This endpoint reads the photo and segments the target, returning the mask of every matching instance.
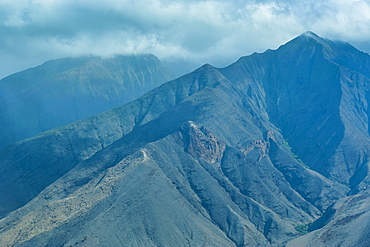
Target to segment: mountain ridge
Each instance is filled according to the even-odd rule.
[[[367,185],[366,164],[368,135],[366,117],[366,94],[369,90],[366,76],[329,61],[318,43],[303,43],[300,50],[296,39],[275,50],[242,58],[222,70],[206,65],[182,77],[164,84],[134,101],[104,113],[41,134],[33,138],[20,142],[0,151],[0,188],[8,188],[0,193],[7,196],[6,202],[14,202],[15,183],[9,180],[20,181],[25,185],[43,181],[43,185],[23,198],[22,203],[4,204],[5,200],[0,200],[3,217],[0,221],[0,235],[7,244],[64,246],[119,245],[197,245],[234,246],[283,245],[300,236],[300,227],[323,217],[334,203],[347,200],[348,193],[362,193],[360,187]],[[22,166],[24,173],[12,174],[12,169],[22,160],[31,167]],[[49,175],[62,168],[67,163],[71,165],[52,180]],[[11,160],[17,152],[25,155],[16,162]],[[53,143],[55,148],[45,145],[43,151],[39,149],[46,141]],[[35,171],[33,177],[25,178],[28,169]],[[319,157],[323,162],[317,162],[320,151],[328,155]],[[358,146],[357,137],[362,137],[362,146]],[[357,111],[355,118],[350,114],[355,107]],[[367,67],[365,60],[358,68]],[[355,125],[348,119],[356,119]],[[352,163],[357,157],[358,164]],[[38,155],[31,147],[39,151]]]
[[[253,58],[249,57],[241,58],[237,63],[228,67],[224,70],[226,74],[229,67],[232,72],[235,73],[235,69],[238,69],[242,66],[250,66],[247,71],[254,71],[254,77],[257,73],[259,78],[245,78],[238,73],[229,76],[240,77],[239,81],[244,80],[252,80],[258,83],[262,81],[265,82],[263,88],[269,89],[270,93],[269,99],[266,103],[270,106],[270,113],[273,123],[282,129],[285,136],[289,139],[291,138],[289,133],[284,133],[284,128],[279,126],[287,126],[287,122],[280,122],[283,121],[287,121],[273,113],[282,111],[278,109],[288,108],[279,115],[286,116],[292,115],[292,111],[301,111],[300,115],[304,115],[307,110],[317,103],[317,99],[312,98],[312,94],[306,97],[303,93],[307,92],[307,90],[320,90],[322,94],[328,92],[330,87],[331,94],[327,94],[326,97],[333,97],[329,101],[321,103],[314,112],[316,119],[317,117],[317,113],[325,115],[325,111],[329,111],[336,114],[332,116],[332,123],[336,117],[335,122],[340,123],[342,122],[338,119],[344,117],[339,115],[339,108],[343,105],[340,101],[342,97],[343,92],[351,92],[351,89],[347,89],[349,85],[345,83],[339,84],[335,83],[341,78],[343,78],[343,71],[347,67],[349,71],[351,66],[343,66],[336,63],[335,61],[341,59],[327,59],[327,52],[321,53],[324,50],[314,48],[318,45],[321,46],[323,39],[318,43],[316,36],[313,40],[309,34],[309,38],[304,34],[282,46],[275,51],[269,51],[263,54],[254,54],[255,57],[269,56],[274,57],[269,61],[275,61],[271,64],[259,64],[253,68],[253,64],[249,65],[248,61]],[[312,62],[315,56],[319,56],[320,60],[316,63],[318,67],[313,67],[314,74],[320,76],[316,78],[310,78],[312,75],[306,72],[301,72],[300,70],[305,70],[311,66],[310,63],[299,60],[301,64],[291,64],[290,60],[284,63],[285,57],[280,58],[276,56],[279,50],[285,54],[285,47],[289,46],[288,54],[290,53],[294,53],[295,43],[297,42],[301,43],[303,37],[305,42],[302,45],[313,47],[307,51],[309,56],[313,59],[307,60]],[[288,71],[283,69],[283,67],[294,69],[299,77],[295,76],[277,75],[271,75],[271,73],[275,73],[279,71]],[[366,93],[366,83],[358,84],[359,90],[363,90],[360,101],[365,102],[368,93]],[[361,74],[365,75],[366,73],[361,72],[363,67],[370,67],[370,63],[368,63],[370,56],[364,53],[367,59],[362,62],[363,65],[359,66]],[[344,132],[344,126],[342,127],[338,126],[337,134],[334,135],[330,138],[337,138],[339,142],[338,135]],[[294,151],[300,156],[304,158],[303,152],[298,150],[297,143],[292,146]],[[328,74],[326,78],[321,78],[320,74],[325,73],[322,71],[332,71],[332,75]],[[366,112],[366,104],[362,103],[363,107],[361,111],[362,119]],[[358,109],[349,110],[340,111],[343,113],[358,112]],[[286,90],[295,90],[294,95],[298,95],[291,97],[285,96],[286,95],[290,95],[293,93]],[[327,176],[332,176],[322,169],[318,171]],[[327,41],[326,46],[338,44],[330,41]],[[314,119],[314,117],[306,116],[299,118],[303,119]],[[272,67],[278,64],[285,64],[279,68]],[[300,124],[303,131],[310,127],[304,127],[305,125]],[[317,144],[304,145],[311,148]],[[265,70],[260,73],[255,72],[259,72],[259,68],[263,68]],[[284,93],[284,98],[282,94],[276,91],[278,89]],[[357,99],[350,94],[346,97],[354,97],[352,101]],[[366,76],[359,80],[369,80]],[[311,163],[309,166],[315,169],[315,165]],[[332,109],[327,109],[328,105],[332,105]],[[302,104],[301,101],[307,101],[306,105]],[[328,82],[332,84],[331,86],[328,84],[326,89],[325,86]],[[292,126],[285,128],[291,129],[296,127]],[[302,136],[303,134],[298,132],[296,135]],[[301,139],[309,139],[309,135]],[[348,183],[348,177],[346,181],[341,181],[344,183]],[[353,129],[359,128],[355,126],[350,127]],[[316,87],[311,89],[307,86],[312,85],[311,87]],[[335,145],[326,145],[331,146],[335,149]],[[307,52],[303,48],[302,53]],[[275,86],[271,82],[275,80]],[[363,123],[364,123],[364,120],[358,120]],[[301,105],[301,110],[297,109]],[[319,124],[318,128],[323,128]],[[279,93],[280,97],[275,96]],[[348,57],[348,55],[343,55],[344,57]],[[323,100],[326,98],[322,97],[320,98]],[[325,122],[326,116],[323,116]],[[364,126],[364,124],[360,124],[359,126]],[[307,150],[306,152],[315,152]],[[308,101],[311,96],[312,100]],[[357,73],[355,71],[349,73]],[[323,80],[326,84],[322,84]],[[325,130],[321,132],[325,134]],[[323,159],[316,155],[319,159]],[[328,57],[335,57],[331,55]],[[293,44],[293,50],[291,47]],[[285,99],[285,102],[281,101]],[[331,124],[325,124],[328,126]],[[309,130],[307,133],[311,133]],[[313,161],[315,164],[317,161]],[[308,91],[309,94],[311,91]],[[346,54],[346,50],[344,54]],[[315,55],[316,51],[317,55]],[[322,67],[326,66],[326,68]],[[247,69],[247,67],[243,69]],[[351,123],[347,121],[347,123]]]

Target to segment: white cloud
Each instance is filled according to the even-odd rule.
[[[362,41],[366,40],[370,40],[370,4],[368,1],[352,0],[342,1],[344,0],[336,1],[331,0],[326,4],[326,8],[330,10],[326,14],[326,16],[323,16],[314,23],[314,27],[329,36],[331,36],[349,40],[358,40]]]
[[[241,56],[257,51],[261,52],[269,48],[276,48],[283,43],[307,30],[311,30],[324,37],[345,40],[355,44],[361,44],[361,48],[370,53],[370,7],[369,0],[334,0],[318,1],[312,0],[294,1],[290,0],[280,1],[267,0],[263,1],[179,0],[107,0],[103,1],[93,0],[0,0],[0,56],[8,60],[0,62],[0,77],[53,58],[86,54],[93,54],[107,56],[118,53],[153,53],[163,59],[170,59],[177,57],[200,65],[207,62],[219,66],[227,65]]]

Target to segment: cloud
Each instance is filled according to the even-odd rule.
[[[3,59],[0,63],[0,77],[28,67],[36,65],[46,60],[60,57],[90,54],[109,56],[114,54],[145,53],[153,53],[163,60],[173,60],[180,59],[198,65],[209,63],[219,66],[224,66],[234,61],[241,56],[249,54],[255,51],[261,52],[269,48],[275,48],[305,31],[310,30],[324,37],[344,40],[359,46],[366,52],[370,52],[370,0],[335,0],[317,1],[311,0],[297,1],[289,0],[279,1],[267,0],[263,1],[179,0],[107,0],[103,1],[93,0],[0,0],[0,55]]]

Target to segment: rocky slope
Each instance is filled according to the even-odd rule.
[[[370,198],[368,193],[357,194],[340,200],[334,204],[326,211],[324,215],[312,224],[308,229],[309,233],[288,243],[286,247],[303,246],[368,246],[370,241],[369,227],[370,217]]]
[[[135,99],[152,89],[173,78],[172,73],[153,55],[142,55],[140,56],[120,56],[104,59],[97,57],[66,58],[49,61],[37,67],[17,73],[0,80],[0,140],[0,148],[17,141],[28,138],[45,131],[63,125],[106,111]]]
[[[41,134],[0,150],[0,206],[2,217],[0,221],[0,237],[3,245],[34,246],[180,246],[184,245],[237,246],[281,246],[300,236],[302,227],[317,220],[312,226],[324,230],[333,224],[319,219],[328,219],[335,223],[341,216],[332,215],[333,203],[346,204],[348,194],[361,193],[368,182],[367,170],[369,130],[367,105],[369,56],[344,43],[325,40],[311,33],[305,33],[276,50],[244,57],[227,68],[219,69],[206,65],[187,75],[162,85],[134,101],[98,115]],[[358,239],[363,239],[366,229]]]

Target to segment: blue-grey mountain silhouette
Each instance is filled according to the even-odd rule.
[[[106,111],[135,99],[152,89],[174,78],[172,72],[168,69],[153,55],[140,55],[136,56],[116,56],[111,58],[89,57],[66,58],[49,61],[37,67],[14,74],[0,80],[0,148],[15,142],[28,138],[45,131]]]

